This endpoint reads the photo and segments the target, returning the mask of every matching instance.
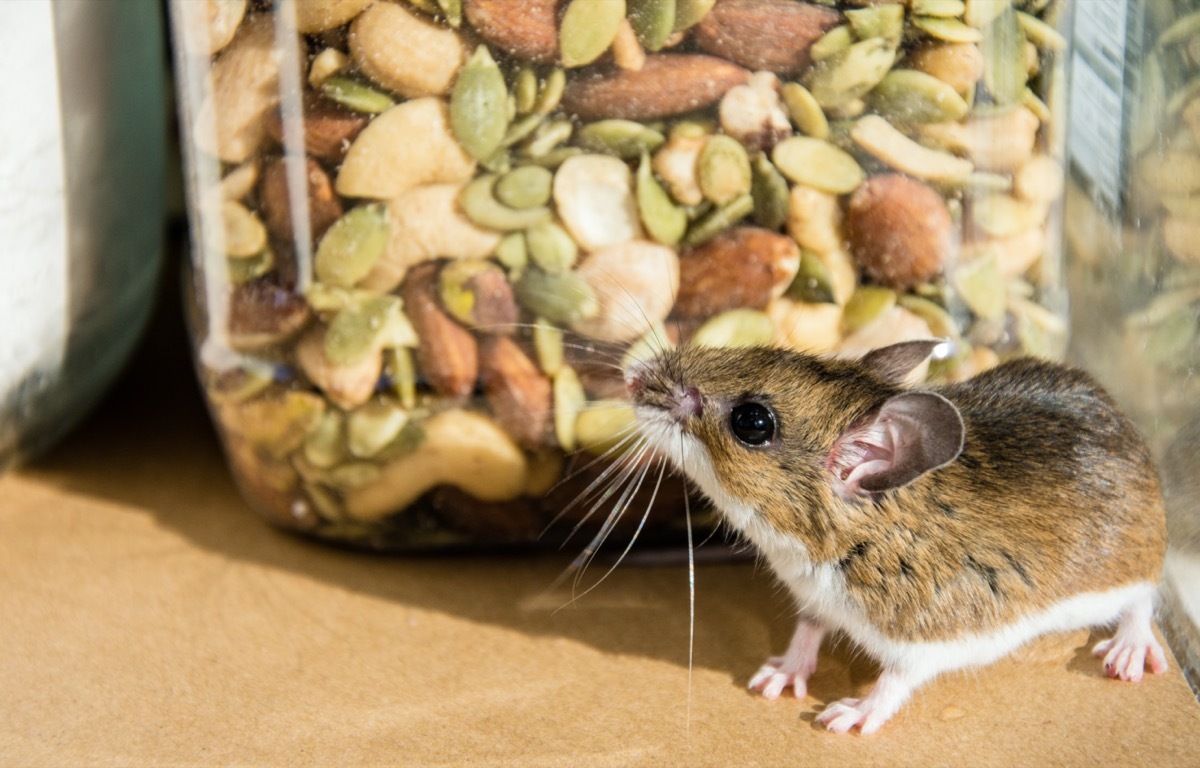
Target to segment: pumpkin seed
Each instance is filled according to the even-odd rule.
[[[526,309],[558,325],[567,325],[589,319],[597,314],[599,307],[595,294],[590,285],[573,270],[554,274],[533,267],[525,269],[514,288],[517,299]]]
[[[792,122],[799,131],[813,138],[824,139],[829,136],[829,127],[827,119],[820,105],[812,95],[801,83],[789,82],[782,85],[781,90],[781,95]]]
[[[528,228],[525,232],[528,253],[533,263],[548,273],[560,273],[570,269],[576,262],[578,255],[578,246],[562,226],[552,221],[546,221]]]
[[[819,104],[827,109],[849,104],[867,93],[881,81],[894,64],[897,49],[881,38],[873,38],[856,43],[819,62],[812,68],[806,85]]]
[[[914,15],[950,18],[962,17],[965,11],[965,3],[961,0],[912,0],[911,11]]]
[[[458,203],[465,215],[480,226],[502,231],[524,229],[549,219],[551,215],[550,209],[544,206],[522,209],[512,208],[498,201],[494,195],[494,189],[499,177],[493,173],[475,178],[459,192]]]
[[[575,137],[575,143],[586,150],[615,155],[627,160],[639,157],[644,153],[654,151],[667,140],[661,132],[649,128],[638,122],[620,119],[608,119],[588,124],[581,128]]]
[[[701,21],[715,5],[716,0],[675,0],[674,31],[678,32],[688,29]]]
[[[221,220],[225,254],[234,259],[246,259],[259,256],[267,246],[267,234],[265,226],[257,215],[240,203],[233,200],[224,200],[221,205]]]
[[[966,24],[977,29],[981,29],[987,26],[1012,5],[1011,0],[966,0],[963,19]]]
[[[536,166],[524,166],[506,173],[496,181],[495,196],[502,203],[515,209],[527,209],[545,205],[549,202],[553,175],[549,170]]]
[[[571,0],[560,22],[559,41],[560,55],[564,67],[571,68],[583,66],[594,61],[607,51],[616,35],[620,24],[626,14],[626,0]]]
[[[300,448],[308,434],[317,426],[327,409],[326,400],[315,393],[291,390],[277,396],[262,398],[242,404],[237,411],[238,418],[229,424],[238,433],[256,446],[264,449],[273,456],[281,457]]]
[[[396,105],[391,97],[352,78],[335,75],[326,78],[321,84],[320,89],[323,94],[334,101],[354,111],[369,114],[379,114]]]
[[[327,484],[340,490],[347,491],[357,489],[376,483],[379,479],[381,472],[380,468],[373,463],[366,461],[351,461],[330,469],[324,473],[324,479]]]
[[[524,154],[532,158],[539,158],[549,153],[558,146],[570,138],[574,129],[573,125],[567,120],[542,123],[525,144],[522,150]]]
[[[538,156],[529,158],[528,162],[549,169],[553,169],[557,168],[565,162],[569,158],[586,154],[586,151],[579,147],[567,146],[558,146]]]
[[[1028,77],[1025,53],[1025,35],[1017,19],[1016,12],[1011,9],[1007,9],[984,29],[981,45],[984,63],[983,80],[995,103],[1002,107],[1018,103],[1024,94]]]
[[[796,276],[788,288],[785,295],[792,299],[809,303],[836,304],[832,275],[826,264],[815,253],[802,248],[800,265]]]
[[[811,60],[815,63],[823,61],[849,48],[855,41],[855,37],[850,25],[840,25],[829,30],[811,45],[809,51]]]
[[[959,43],[976,43],[982,41],[982,34],[979,29],[965,24],[957,19],[914,15],[911,20],[911,24],[931,37],[948,42]]]
[[[978,317],[988,320],[998,320],[1004,316],[1006,305],[1005,282],[1000,274],[995,253],[985,252],[980,256],[969,262],[961,264],[954,272],[952,282],[968,308]]]
[[[669,131],[669,139],[681,138],[685,139],[706,137],[716,133],[717,127],[713,121],[698,119],[683,119],[671,125]]]
[[[462,259],[450,262],[443,267],[438,274],[438,297],[443,308],[454,318],[465,325],[473,326],[478,323],[473,313],[477,298],[473,285],[474,279],[484,273],[499,270],[492,262],[479,259]]]
[[[227,258],[226,261],[229,281],[236,285],[248,282],[266,274],[274,267],[274,258],[273,251],[269,248],[265,248],[252,258]]]
[[[843,309],[843,317],[842,321],[845,332],[849,334],[865,327],[893,308],[897,301],[896,291],[878,286],[860,286],[850,297]]]
[[[844,194],[853,191],[865,179],[865,173],[853,157],[829,142],[809,137],[794,136],[786,139],[776,145],[772,153],[772,159],[776,167],[791,181],[835,194]]]
[[[1017,19],[1027,39],[1035,45],[1040,51],[1056,53],[1064,51],[1067,45],[1067,39],[1051,25],[1032,15],[1024,12],[1017,12]]]
[[[393,391],[403,407],[410,410],[416,407],[417,374],[411,350],[404,347],[396,347],[388,350],[387,359]]]
[[[789,196],[790,192],[786,179],[771,163],[764,153],[758,152],[751,162],[752,177],[751,194],[754,206],[753,216],[755,223],[764,228],[777,231],[783,227],[787,220],[789,208]]]
[[[514,103],[518,114],[527,114],[533,111],[537,102],[539,87],[537,74],[531,66],[522,66],[518,71],[513,86]]]
[[[452,88],[449,108],[451,129],[459,143],[468,154],[480,161],[487,159],[500,147],[508,126],[506,107],[508,93],[502,73],[485,45],[480,45],[460,70]]]
[[[969,113],[970,107],[951,85],[935,77],[920,71],[907,69],[896,69],[889,72],[869,94],[868,101],[870,107],[895,122],[908,123],[958,122]]]
[[[314,57],[309,69],[308,80],[310,86],[315,89],[319,89],[327,79],[346,68],[350,63],[349,57],[341,51],[335,48],[330,47],[324,49]]]
[[[369,402],[350,413],[346,420],[346,444],[351,454],[359,458],[372,458],[397,437],[410,418],[408,412],[394,404],[380,398]]]
[[[576,373],[571,367],[562,365],[554,375],[552,386],[554,405],[554,422],[555,436],[561,448],[568,452],[575,450],[578,445],[576,425],[580,413],[588,403],[581,383]]]
[[[333,365],[349,367],[362,362],[368,355],[388,344],[398,327],[407,322],[401,311],[400,300],[393,295],[367,297],[347,307],[336,314],[328,327],[325,337],[325,355]],[[415,346],[415,332],[413,338]]]
[[[903,33],[905,7],[901,4],[882,4],[846,11],[845,15],[858,39],[863,40],[874,38],[881,38],[891,46],[898,47]]]
[[[312,282],[305,293],[305,298],[312,309],[318,312],[334,312],[342,310],[356,300],[357,292],[337,287],[329,286],[319,282]]]
[[[498,261],[512,273],[520,273],[528,263],[528,256],[526,240],[523,232],[511,232],[502,237],[495,250],[495,255]]]
[[[628,0],[629,9],[628,18],[642,46],[649,51],[659,51],[675,30],[676,0]]]
[[[317,279],[328,286],[349,288],[355,285],[369,274],[382,255],[388,242],[389,230],[385,206],[380,203],[356,206],[335,222],[322,237],[316,253],[314,266]]]
[[[653,175],[649,154],[643,154],[636,175],[635,192],[639,216],[649,235],[655,240],[665,245],[673,246],[679,243],[687,228],[688,218],[684,209],[674,204],[670,196]]]
[[[698,157],[698,180],[700,188],[706,199],[719,206],[727,203],[739,196],[751,191],[751,172],[749,158],[744,147],[734,138],[722,134],[709,137]]]
[[[560,103],[565,90],[566,80],[566,72],[562,69],[554,69],[546,78],[538,95],[537,101],[533,109],[534,113],[545,116],[551,113]]]
[[[462,0],[436,0],[437,4],[448,24],[455,28],[460,27],[462,22],[463,14]]]
[[[907,137],[882,117],[877,115],[867,115],[858,120],[851,130],[851,136],[856,144],[889,166],[904,173],[924,180],[949,182],[966,178],[974,169],[973,163],[945,152],[927,148]]]
[[[303,447],[303,454],[306,461],[314,467],[325,469],[335,466],[346,458],[345,434],[343,418],[338,410],[329,410],[306,436]]]
[[[753,197],[749,194],[745,194],[736,198],[723,206],[713,208],[697,219],[688,230],[682,241],[683,245],[693,247],[705,242],[752,213],[754,206]]]
[[[692,337],[691,343],[700,346],[729,348],[762,346],[769,345],[774,335],[774,323],[766,313],[757,310],[741,308],[725,311],[709,319],[698,328]]]
[[[529,114],[513,122],[509,125],[501,142],[501,147],[510,147],[529,137],[544,123],[546,117],[536,114]]]
[[[913,294],[903,294],[898,297],[898,304],[919,317],[925,321],[934,337],[958,341],[961,337],[959,329],[953,318],[947,310],[932,300]]]
[[[541,370],[549,376],[553,377],[563,368],[565,355],[563,342],[564,336],[562,329],[554,325],[544,318],[539,317],[533,322],[532,337],[535,351]]]
[[[631,405],[626,402],[613,400],[593,402],[586,408],[578,412],[573,427],[575,442],[579,447],[594,455],[605,455],[611,452],[620,451],[629,445],[627,439],[636,427],[636,416]]]

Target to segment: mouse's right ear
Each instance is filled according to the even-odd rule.
[[[901,342],[873,350],[862,357],[860,362],[873,373],[892,385],[902,385],[910,372],[927,359],[942,341],[936,339]]]
[[[904,486],[926,473],[950,463],[962,452],[965,435],[965,426],[960,412],[948,399],[936,393],[918,391],[899,394],[887,400],[874,415],[847,430],[835,443],[829,458],[829,466],[838,483],[838,489],[844,497],[890,490]]]

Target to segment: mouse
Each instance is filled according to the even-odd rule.
[[[1115,634],[1093,648],[1109,677],[1132,682],[1167,669],[1167,659],[1153,629],[1153,615],[1166,549],[1164,498],[1149,450],[1136,428],[1095,380],[1080,369],[1034,358],[1013,358],[963,382],[927,387],[906,385],[906,378],[944,342],[934,339],[902,342],[871,351],[859,359],[834,359],[773,347],[726,348],[684,345],[629,364],[623,373],[641,439],[694,483],[735,531],[751,542],[795,600],[798,622],[785,653],[771,658],[749,680],[749,688],[773,700],[789,689],[804,698],[823,638],[838,632],[880,664],[880,675],[866,696],[832,701],[815,718],[832,733],[874,733],[898,712],[916,689],[943,673],[992,663],[1036,637],[1051,632],[1115,626]]]

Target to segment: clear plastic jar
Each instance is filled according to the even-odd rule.
[[[950,339],[928,372],[932,378],[959,379],[1021,352],[1057,357],[1066,343],[1060,254],[1067,0],[914,0],[907,2],[756,0],[287,0],[266,7],[241,0],[173,0],[172,7],[194,238],[194,326],[200,374],[235,473],[251,501],[274,521],[330,538],[386,548],[534,540],[565,510],[543,541],[557,541],[594,507],[584,493],[612,483],[606,470],[631,419],[619,370],[622,362],[670,343],[778,344],[825,354],[857,355],[894,341],[935,336]],[[682,527],[681,487],[667,479],[643,532],[671,536]],[[583,524],[597,530],[613,505],[632,507],[624,521],[637,525],[656,484],[648,480],[629,504],[620,489]]]

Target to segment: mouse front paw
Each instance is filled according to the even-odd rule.
[[[1152,601],[1148,597],[1130,607],[1122,617],[1114,638],[1098,643],[1093,649],[1093,655],[1103,657],[1104,670],[1108,677],[1133,682],[1141,681],[1146,665],[1155,675],[1167,670],[1166,656],[1154,633],[1152,622]]]
[[[869,700],[846,698],[830,704],[816,717],[816,721],[832,733],[846,733],[859,725],[863,734],[875,733],[889,717],[883,717],[870,705]]]
[[[768,659],[751,678],[747,688],[760,692],[766,699],[775,700],[790,686],[797,698],[803,698],[807,692],[807,680],[812,671],[799,669],[794,663],[788,664],[793,660],[783,656],[777,656]]]

